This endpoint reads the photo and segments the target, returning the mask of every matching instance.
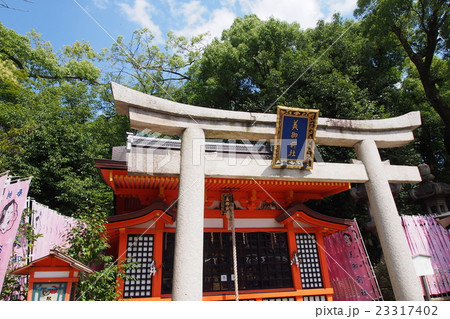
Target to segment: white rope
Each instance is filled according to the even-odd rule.
[[[233,251],[232,249],[233,259],[234,279],[235,297],[235,301],[239,301],[239,295],[238,288],[239,290],[238,279],[237,259],[236,242],[235,226],[234,213],[234,209],[231,209],[230,216],[231,225],[232,231],[232,245]]]

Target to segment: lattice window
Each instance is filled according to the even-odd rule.
[[[282,297],[280,298],[263,298],[262,301],[295,301],[295,297]]]
[[[314,234],[296,234],[296,240],[298,253],[300,261],[300,268],[302,288],[305,289],[323,288],[323,284],[318,253],[318,251],[315,236]]]
[[[152,282],[152,277],[154,269],[153,256],[153,235],[128,235],[127,244],[127,261],[137,263],[137,265],[131,269],[127,270],[126,274],[132,276],[132,280],[125,280],[123,296],[125,298],[134,298],[149,297],[151,296]]]
[[[326,301],[326,296],[324,295],[316,295],[314,296],[305,296],[303,297],[303,301]]]

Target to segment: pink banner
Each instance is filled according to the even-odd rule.
[[[429,275],[425,276],[430,295],[435,295],[448,294],[450,291],[450,233],[434,220],[434,216],[405,216],[401,216],[404,229],[412,256],[419,254],[431,256],[431,263],[434,271],[434,275]]]
[[[24,181],[20,181],[10,184],[5,188],[2,199],[0,203],[0,287],[2,287],[4,279],[8,266],[14,242],[21,219],[23,209],[25,208],[29,186],[31,179]]]
[[[380,300],[382,297],[380,292],[365,249],[356,220],[352,225],[348,227],[346,231],[340,231],[324,238],[324,244],[327,255],[327,261],[331,284],[334,290],[333,299],[337,301],[361,301]]]
[[[76,223],[75,219],[58,214],[57,212],[33,200],[31,205],[33,212],[33,225],[35,234],[39,234],[43,235],[35,241],[32,253],[32,260],[35,260],[49,254],[50,249],[52,249],[56,246],[64,247],[65,243],[65,236]]]

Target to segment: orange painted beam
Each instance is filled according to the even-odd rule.
[[[119,267],[126,261],[127,239],[127,233],[125,228],[121,228],[120,230],[119,228],[119,236],[118,255],[118,259],[119,271],[123,271],[123,268]],[[118,294],[118,298],[122,298],[123,297],[124,285],[124,280],[118,276],[117,281],[116,293]]]
[[[332,288],[326,289],[316,289],[294,290],[287,291],[267,292],[255,292],[239,291],[239,300],[245,300],[252,299],[259,300],[271,298],[283,298],[294,297],[297,299],[302,300],[304,296],[308,296],[325,295],[327,299],[329,295],[330,296],[334,293]],[[233,292],[224,294],[208,295],[203,295],[203,301],[231,301],[235,300],[235,296]],[[172,300],[170,296],[165,297],[138,298],[128,299],[122,299],[120,300],[143,301],[168,301]]]
[[[317,232],[315,235],[316,237],[318,253],[319,253],[319,263],[322,274],[322,278],[324,286],[324,288],[331,288],[331,284],[326,257],[326,253],[324,248],[324,244],[323,237],[321,233]]]
[[[297,253],[297,245],[295,235],[295,233],[292,228],[292,225],[288,225],[286,226],[290,229],[287,233],[288,244],[289,254],[289,258],[293,259],[294,253]],[[291,271],[294,287],[296,290],[300,290],[302,288],[301,283],[301,276],[299,268],[296,264],[292,264],[294,265],[291,265]]]
[[[333,288],[327,289],[310,289],[290,291],[272,292],[258,292],[250,293],[239,291],[239,298],[243,300],[246,299],[258,299],[277,298],[300,297],[306,296],[325,295],[333,295]],[[234,300],[235,298],[234,294],[228,294],[204,296],[202,300],[207,301]]]
[[[161,220],[156,225],[156,230],[158,230],[154,233],[153,252],[153,260],[155,261],[156,273],[152,278],[152,297],[161,297],[162,277],[162,272],[163,250],[163,244],[164,224]]]

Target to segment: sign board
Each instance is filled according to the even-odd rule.
[[[315,139],[319,110],[292,108],[281,106],[277,106],[277,121],[272,167],[277,168],[288,168],[309,169],[313,168],[314,157]]]
[[[433,275],[434,273],[431,262],[431,256],[419,254],[412,257],[413,262],[414,266],[417,276]]]
[[[221,197],[221,211],[222,215],[226,215],[229,216],[233,211],[234,213],[234,197],[232,193],[223,193]]]
[[[67,287],[67,282],[52,282],[50,283],[38,282],[33,284],[33,296],[32,301],[61,301],[65,300],[65,296]]]

